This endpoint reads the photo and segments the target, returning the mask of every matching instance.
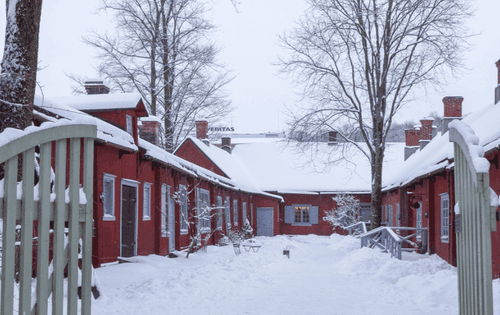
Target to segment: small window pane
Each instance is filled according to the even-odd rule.
[[[147,183],[144,183],[143,206],[143,219],[145,220],[149,220],[151,217],[151,184]]]
[[[103,190],[102,194],[103,210],[103,220],[115,220],[114,199],[114,190],[115,178],[113,175],[105,174],[103,176]]]
[[[126,115],[126,131],[131,135],[133,135],[133,127],[132,116],[128,115]]]
[[[237,200],[233,200],[233,209],[234,221],[234,225],[237,226],[238,224],[238,202]]]
[[[180,204],[181,224],[181,231],[183,234],[187,233],[188,227],[188,223],[187,202],[187,191],[185,186],[180,184],[179,188],[180,192]]]

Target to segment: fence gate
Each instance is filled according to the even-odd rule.
[[[93,161],[94,143],[97,133],[96,125],[84,124],[75,125],[62,122],[56,123],[45,123],[40,127],[29,127],[24,131],[8,129],[0,134],[0,164],[4,163],[4,177],[0,185],[0,213],[3,223],[1,257],[1,315],[14,314],[47,314],[52,307],[52,314],[90,314],[92,270],[91,258],[92,252]],[[81,293],[82,303],[78,306],[79,266],[79,255],[81,255]],[[22,182],[18,184],[18,155],[22,155]],[[83,164],[83,189],[80,188],[80,168]],[[66,203],[65,193],[69,193],[69,204]],[[32,281],[32,272],[36,272],[36,281]],[[35,174],[38,174],[38,182],[35,186]],[[81,249],[79,254],[79,241],[81,237]],[[65,162],[69,153],[69,165]],[[36,238],[36,252],[34,248],[34,238]],[[63,311],[63,305],[67,305],[67,309]],[[51,304],[48,299],[52,293]],[[39,153],[35,151],[39,145]]]
[[[490,206],[489,163],[484,157],[484,150],[478,145],[479,140],[470,127],[463,122],[457,120],[450,123],[449,135],[450,141],[454,143],[454,166],[455,199],[458,203],[456,210],[456,224],[458,280],[460,314],[493,314],[492,291],[492,265],[491,242],[491,231],[496,231],[495,207]]]

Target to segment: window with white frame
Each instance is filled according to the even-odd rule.
[[[234,226],[238,226],[238,200],[234,199],[233,202],[233,222]]]
[[[217,202],[217,216],[216,220],[217,224],[217,228],[218,230],[222,230],[223,212],[223,205],[222,198],[221,196],[217,196],[216,200]]]
[[[449,218],[450,212],[449,201],[449,197],[448,193],[447,193],[439,195],[441,196],[441,240],[444,244],[449,242]]]
[[[168,218],[167,209],[167,186],[164,182],[161,187],[161,233],[162,237],[166,237],[167,235]]]
[[[133,135],[133,123],[132,116],[128,115],[126,115],[126,129],[127,133],[130,133],[128,134]]]
[[[419,206],[416,210],[416,227],[418,228],[422,228],[422,205],[419,201]],[[417,231],[416,238],[417,241],[420,241],[422,237],[422,235],[421,231]]]
[[[181,234],[187,234],[188,232],[188,217],[187,196],[187,190],[185,185],[179,185],[179,197],[181,222],[180,223],[180,230]]]
[[[231,222],[230,207],[230,198],[228,195],[225,200],[224,207],[225,213],[225,217],[226,223],[228,230],[231,226]]]
[[[115,197],[114,199],[115,191],[115,176],[110,174],[103,173],[103,189],[101,197],[103,205],[103,221],[111,221],[115,220]]]
[[[211,211],[210,204],[209,191],[204,189],[198,188],[197,190],[198,194],[197,203],[198,228],[200,229],[202,233],[210,232],[210,225]]]
[[[151,184],[145,182],[143,185],[143,220],[150,220],[151,218]]]
[[[247,219],[247,202],[243,202],[242,205],[242,213],[243,219],[242,217],[243,222],[243,226],[244,225]]]
[[[310,215],[309,210],[310,212],[310,206],[306,205],[301,205],[299,206],[295,206],[294,209],[294,222],[295,224],[300,223],[309,224],[310,222]]]

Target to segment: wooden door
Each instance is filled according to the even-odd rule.
[[[131,186],[123,185],[122,188],[122,215],[121,222],[122,220],[121,243],[121,257],[131,257],[135,255],[136,244],[135,240],[136,213],[136,205],[137,199],[136,188]]]

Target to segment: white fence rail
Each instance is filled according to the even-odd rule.
[[[94,140],[97,134],[97,126],[82,124],[77,125],[44,123],[41,128],[29,127],[25,132],[9,129],[0,134],[0,139],[8,139],[0,145],[0,164],[4,163],[3,191],[0,191],[0,213],[3,220],[1,282],[1,315],[20,314],[47,314],[52,307],[52,314],[80,314],[90,315],[92,262],[91,263],[92,247],[93,165]],[[35,235],[37,239],[36,266],[36,288],[32,297],[33,239]],[[82,238],[81,258],[82,277],[81,281],[82,303],[78,306],[79,238]],[[18,189],[18,155],[22,155],[22,189]],[[67,298],[64,302],[65,275],[64,271],[67,266]],[[69,204],[66,204],[65,191],[69,185]],[[35,186],[35,170],[39,165],[38,182]],[[83,164],[83,180],[80,179],[80,168]],[[51,246],[50,230],[53,230],[53,245]],[[68,243],[65,247],[65,232],[68,232]],[[83,182],[83,194],[80,193],[80,182]],[[16,235],[16,230],[20,224],[20,235]],[[81,206],[82,194],[86,200]],[[67,305],[67,309],[63,311],[63,305]],[[35,192],[39,198],[35,201]],[[49,295],[52,299],[49,306]],[[39,154],[35,152],[39,147]]]
[[[401,260],[403,251],[418,251],[420,252],[427,251],[428,241],[428,233],[427,228],[397,227],[379,227],[361,235],[360,234],[361,243],[361,247],[378,248],[385,252],[391,253],[391,257],[395,257]],[[422,236],[422,245],[418,245],[410,240],[420,232]],[[415,231],[415,233],[410,235],[402,236],[396,233],[395,230],[402,231]]]

